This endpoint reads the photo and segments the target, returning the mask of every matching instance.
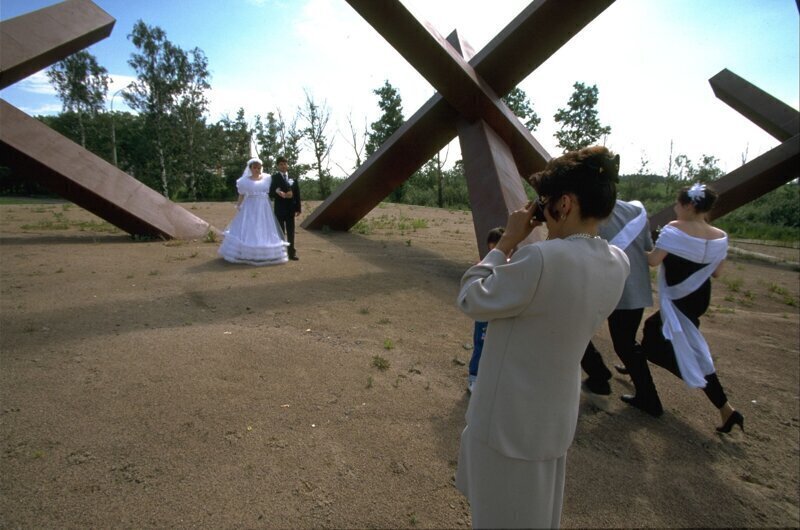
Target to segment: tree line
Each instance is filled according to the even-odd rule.
[[[185,50],[171,42],[160,27],[149,26],[139,19],[128,36],[135,49],[128,62],[137,79],[111,97],[111,110],[105,111],[109,80],[108,73],[89,52],[81,51],[57,63],[46,72],[62,103],[63,111],[58,115],[36,117],[52,128],[173,200],[205,201],[232,200],[235,196],[235,183],[256,142],[266,170],[272,169],[278,156],[285,156],[303,182],[304,198],[323,200],[345,179],[333,176],[330,157],[336,132],[330,131],[331,108],[306,91],[304,104],[290,117],[277,110],[256,116],[250,126],[241,107],[234,117],[226,116],[214,123],[209,122],[207,92],[211,85],[207,58],[200,48]],[[622,176],[619,189],[621,199],[641,199],[652,213],[672,203],[678,187],[689,181],[712,182],[722,175],[716,157],[704,154],[694,163],[684,154],[673,155],[671,144],[666,176],[652,174],[644,157],[636,174]],[[389,201],[445,208],[470,209],[462,161],[457,160],[447,170],[447,149],[437,154],[390,195]],[[566,152],[602,142],[611,134],[611,127],[600,122],[597,109],[599,94],[597,86],[576,82],[567,104],[555,113],[557,145]],[[346,140],[352,150],[355,167],[338,169],[347,175],[376,151],[405,121],[400,93],[388,80],[374,91],[381,114],[376,121],[358,128],[348,116],[349,129]],[[797,186],[789,185],[767,196],[757,213],[745,207],[724,217],[720,223],[736,230],[743,219],[748,225],[783,226],[796,238],[800,222],[797,208],[787,207],[786,200],[798,200]],[[524,91],[516,87],[503,100],[529,130],[534,131],[541,121]],[[22,175],[16,175],[7,168],[0,168],[0,194],[34,194],[44,192]],[[113,101],[119,94],[134,112],[113,111]]]

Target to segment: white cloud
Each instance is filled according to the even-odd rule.
[[[42,70],[20,81],[14,85],[17,88],[22,91],[37,94],[52,96],[56,96],[56,91],[50,83],[45,70]]]

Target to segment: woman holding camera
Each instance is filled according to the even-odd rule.
[[[599,223],[610,214],[615,204],[619,162],[605,147],[589,147],[552,160],[545,169],[531,178],[540,199],[510,214],[504,235],[482,261],[465,272],[457,302],[462,311],[475,320],[490,321],[481,361],[481,367],[466,414],[467,426],[462,433],[456,485],[470,500],[473,527],[559,527],[561,514],[567,449],[571,445],[577,423],[580,393],[581,359],[588,341],[617,305],[630,267],[625,253],[597,236]],[[514,249],[543,221],[547,223],[549,240]]]

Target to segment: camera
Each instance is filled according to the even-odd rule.
[[[532,220],[544,223],[545,221],[544,211],[542,201],[536,200],[533,205],[532,216]]]

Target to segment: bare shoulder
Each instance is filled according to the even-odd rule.
[[[708,226],[709,230],[709,234],[711,239],[719,239],[724,237],[727,235],[726,232],[720,229],[710,225]]]

